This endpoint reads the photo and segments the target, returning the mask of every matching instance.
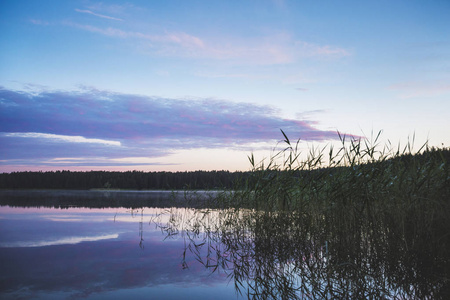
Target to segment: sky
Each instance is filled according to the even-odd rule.
[[[380,144],[404,145],[414,137],[417,146],[427,142],[431,146],[450,147],[450,2],[446,0],[426,1],[290,1],[286,0],[236,1],[95,1],[86,0],[50,1],[3,0],[0,6],[0,172],[66,170],[140,170],[145,171],[250,170],[248,157],[252,152],[260,160],[270,157],[274,147],[283,139],[282,129],[292,141],[300,138],[300,148],[305,154],[313,147],[339,144],[338,132],[356,138],[369,138],[382,130]]]

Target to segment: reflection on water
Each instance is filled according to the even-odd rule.
[[[410,228],[400,228],[395,220],[381,217],[376,220],[367,220],[342,228],[338,224],[330,226],[324,217],[311,214],[262,212],[251,210],[222,210],[218,211],[186,209],[172,209],[169,220],[162,228],[168,238],[181,233],[185,240],[183,259],[187,251],[213,273],[223,271],[234,281],[236,290],[250,298],[260,299],[447,299],[450,295],[450,253],[445,247],[448,243],[448,234],[435,239],[426,231],[410,232]],[[183,265],[188,266],[187,262],[183,261]]]
[[[184,248],[184,239],[174,238],[164,240],[165,236],[152,220],[165,210],[161,208],[143,208],[139,209],[119,208],[90,209],[73,207],[66,209],[40,207],[28,208],[0,206],[0,299],[53,299],[76,298],[99,299],[121,299],[133,297],[139,299],[179,299],[186,298],[209,299],[236,299],[234,288],[229,286],[225,273],[212,274],[200,264],[188,258],[189,269],[183,270],[181,254]],[[169,221],[163,216],[159,216],[160,221]]]
[[[23,298],[38,299],[81,297],[92,299],[152,298],[159,299],[189,298],[206,299],[234,299],[238,298],[267,299],[447,299],[450,294],[449,282],[450,278],[449,235],[438,228],[433,231],[421,230],[416,226],[406,226],[388,214],[380,214],[375,219],[356,219],[351,222],[327,219],[324,215],[312,212],[266,212],[244,209],[210,209],[136,206],[118,207],[115,201],[109,208],[91,208],[71,207],[63,209],[28,204],[27,207],[0,206],[0,294],[5,299]],[[147,203],[152,201],[147,194]]]

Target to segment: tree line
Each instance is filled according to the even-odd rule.
[[[299,170],[290,172],[279,170],[265,170],[261,169],[244,172],[217,171],[155,172],[131,171],[124,172],[98,171],[52,171],[0,173],[0,189],[78,189],[82,190],[95,189],[118,189],[141,190],[181,190],[188,189],[199,190],[234,189],[256,184],[260,180],[271,182],[277,173],[289,173],[289,176],[312,182],[323,180],[324,176],[337,173],[348,168],[355,168],[355,166],[340,166],[331,168],[321,167],[311,170]],[[402,162],[407,165],[419,163],[423,165],[428,163],[439,164],[439,168],[445,167],[448,172],[448,161],[450,161],[450,148],[430,148],[419,154],[401,154],[385,160],[364,164],[359,167],[364,168],[376,167],[387,167],[394,162]],[[394,176],[403,174],[391,174]]]
[[[99,171],[85,171],[87,172],[63,170],[65,171],[52,171],[0,173],[0,189],[99,189],[103,188],[108,189],[156,190],[171,190],[194,189],[199,190],[203,189],[207,190],[214,189],[226,189],[234,187],[234,183],[240,178],[244,177],[249,172],[209,171],[171,172],[154,172],[132,171],[123,172]]]

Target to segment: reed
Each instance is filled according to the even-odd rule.
[[[223,204],[237,208],[244,207],[272,211],[303,211],[318,210],[324,213],[332,211],[334,215],[345,212],[346,220],[363,217],[370,219],[384,211],[394,211],[402,218],[414,211],[421,214],[428,220],[447,219],[449,210],[450,189],[448,160],[450,156],[450,149],[429,147],[426,142],[416,153],[412,154],[413,140],[405,146],[394,148],[389,145],[381,147],[379,144],[380,132],[372,139],[350,139],[340,134],[342,148],[336,149],[331,146],[310,149],[305,160],[300,160],[299,140],[293,144],[282,130],[284,147],[267,161],[257,163],[253,155],[248,156],[252,170],[250,175],[238,182],[235,190],[221,200]]]
[[[423,144],[416,153],[412,153],[414,138],[403,147],[381,146],[379,142],[381,132],[368,139],[350,139],[340,134],[341,147],[310,148],[304,160],[300,160],[299,139],[294,144],[282,130],[284,147],[268,160],[257,163],[253,153],[249,156],[252,172],[237,182],[234,190],[217,194],[213,200],[217,209],[214,222],[210,223],[211,210],[198,211],[183,226],[184,230],[191,233],[186,248],[196,254],[196,259],[215,271],[221,268],[229,272],[239,292],[245,290],[248,297],[256,299],[333,298],[395,298],[444,299],[450,295],[450,259],[448,252],[450,245],[450,182],[449,169],[450,149],[429,147],[427,143]],[[200,247],[208,247],[207,258],[201,258]],[[171,230],[182,225],[175,222],[167,227]],[[196,239],[200,231],[205,234],[199,243]]]

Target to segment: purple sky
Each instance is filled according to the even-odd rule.
[[[1,154],[3,162],[32,165],[40,165],[43,160],[52,160],[53,167],[82,166],[100,167],[109,166],[158,165],[151,162],[112,161],[108,159],[151,157],[160,157],[179,150],[190,150],[198,148],[211,148],[242,149],[253,144],[270,141],[276,142],[282,138],[280,128],[290,136],[300,136],[303,140],[318,141],[337,139],[336,131],[325,131],[315,128],[313,121],[303,121],[281,118],[274,107],[244,103],[236,103],[215,99],[187,99],[179,100],[109,92],[96,90],[23,92],[1,88],[0,93],[0,128]],[[80,158],[80,161],[63,159],[55,160],[60,157]]]

